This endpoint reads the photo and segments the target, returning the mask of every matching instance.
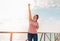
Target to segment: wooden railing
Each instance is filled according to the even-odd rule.
[[[39,32],[37,33],[41,34],[40,40],[38,41],[42,41],[42,37],[44,36],[43,40],[44,38],[44,41],[46,41],[45,37],[46,39],[46,37],[50,40],[48,41],[53,41],[50,39],[52,39],[51,35],[53,33],[54,34],[54,41],[59,41],[60,37],[59,39],[58,36],[55,36],[56,33],[57,35],[60,34],[60,33],[49,32]],[[9,33],[10,35],[10,41],[14,40],[12,39],[13,35],[13,34],[17,33],[18,34],[22,34],[20,33],[24,34],[29,32],[0,32],[0,35],[2,33],[6,34],[4,33]],[[48,37],[47,33],[51,34],[49,35]],[[24,40],[27,41],[29,39]]]

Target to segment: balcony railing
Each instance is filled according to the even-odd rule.
[[[60,41],[60,33],[48,32],[38,32],[39,36],[39,41]],[[10,35],[10,40],[8,41],[13,41],[13,34],[27,34],[29,32],[0,32],[0,34],[4,34],[9,33]],[[26,41],[28,41],[28,39],[23,40]],[[27,36],[26,35],[26,37],[27,37]]]

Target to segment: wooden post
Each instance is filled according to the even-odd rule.
[[[10,41],[12,41],[12,34],[14,33],[10,32]]]
[[[50,41],[51,41],[51,32],[50,34]]]
[[[41,41],[43,36],[43,32],[40,39],[40,41]]]
[[[44,41],[45,41],[45,40],[46,36],[45,38],[46,33],[44,33]]]
[[[54,32],[54,41],[56,41],[56,37]]]

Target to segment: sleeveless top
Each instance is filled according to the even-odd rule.
[[[29,26],[28,33],[37,34],[37,29],[38,23],[37,22],[29,21]]]

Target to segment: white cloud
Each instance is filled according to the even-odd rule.
[[[41,32],[39,31],[46,32],[60,32],[60,20],[52,20],[52,22],[49,20],[45,20],[43,21],[39,21],[40,29],[37,31]]]
[[[36,3],[36,5],[40,6],[41,8],[50,7],[60,7],[60,0],[36,0],[37,5]]]
[[[28,30],[25,28],[28,28],[28,19],[25,19],[28,17],[28,13],[27,9],[28,1],[27,0],[23,1],[25,0],[1,0],[0,3],[1,3],[0,6],[0,31],[23,31]]]
[[[50,16],[49,21],[52,21],[53,19],[53,17],[51,17]]]

